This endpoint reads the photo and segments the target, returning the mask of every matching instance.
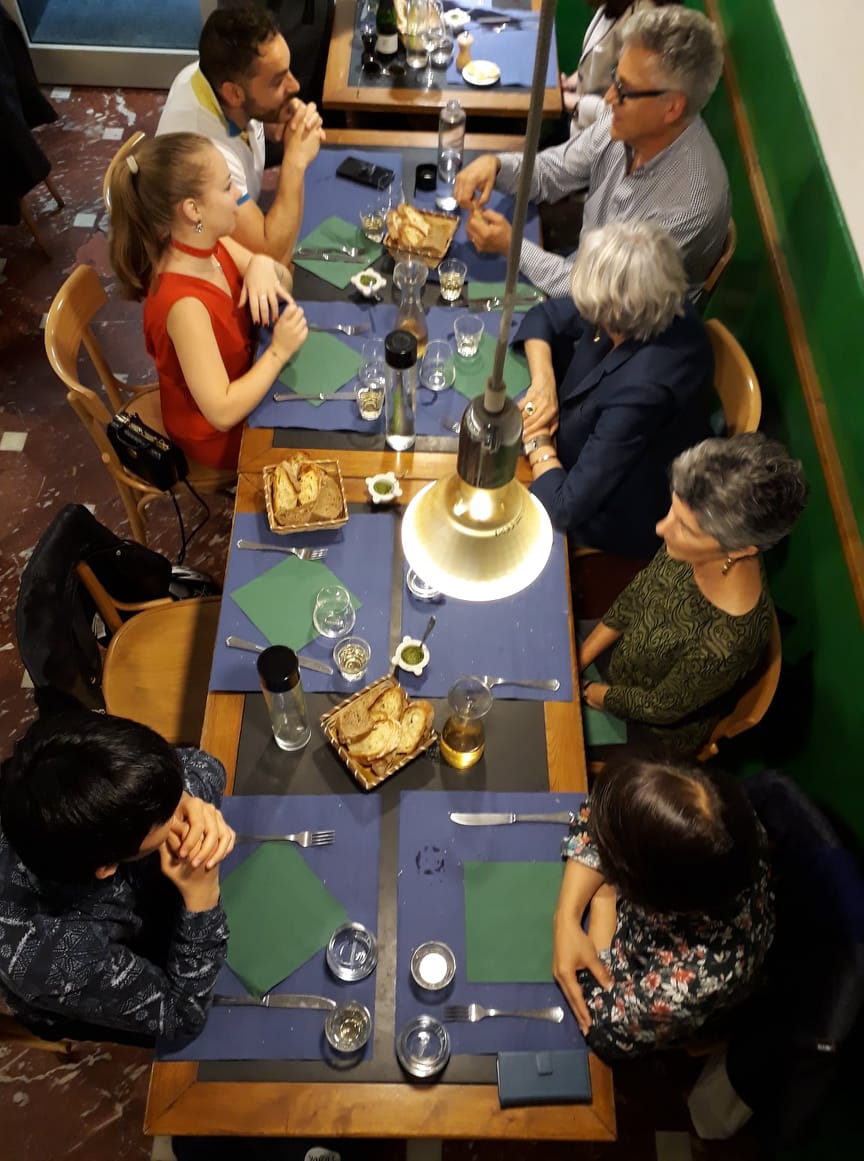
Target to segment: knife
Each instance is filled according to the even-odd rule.
[[[306,395],[295,393],[289,393],[275,392],[272,397],[274,401],[280,402],[291,401],[296,401],[313,402],[317,400],[323,402],[338,401],[355,403],[355,398],[354,394],[348,395],[331,395],[320,393],[310,395]]]
[[[473,826],[504,825],[523,822],[572,824],[575,817],[573,812],[567,811],[547,813],[466,813],[450,812],[449,817],[451,821],[460,825]]]
[[[294,257],[330,261],[335,261],[351,263],[366,264],[369,257],[367,253],[356,256],[351,256],[341,249],[300,247],[294,250]]]
[[[286,994],[272,995],[268,993],[260,998],[248,995],[231,996],[227,995],[214,995],[213,1004],[217,1006],[249,1006],[269,1008],[310,1009],[321,1010],[334,1010],[337,1006],[336,1001],[323,996],[303,994]]]
[[[468,303],[469,308],[475,310],[496,310],[503,306],[503,296],[494,296],[481,298],[469,298]],[[513,300],[514,305],[536,305],[546,300],[545,295],[539,294],[533,295],[516,295]]]
[[[333,675],[333,668],[325,662],[297,654],[299,667],[328,675]],[[225,640],[225,646],[232,648],[257,653],[263,652],[265,647],[230,634]]]

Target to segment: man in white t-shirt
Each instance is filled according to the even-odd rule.
[[[172,83],[156,133],[193,132],[209,137],[224,155],[238,193],[239,212],[233,238],[254,252],[268,253],[278,260],[289,261],[302,223],[305,173],[324,140],[322,121],[314,103],[306,104],[295,97],[300,88],[290,69],[290,51],[270,11],[252,4],[213,11],[201,31],[198,62],[183,69]],[[284,149],[274,201],[265,214],[258,205],[264,166],[265,137],[282,142]]]

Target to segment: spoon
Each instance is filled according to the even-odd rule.
[[[431,615],[422,636],[419,641],[419,646],[422,647],[434,628],[436,623],[436,619],[435,615]]]

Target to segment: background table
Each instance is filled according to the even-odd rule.
[[[336,0],[335,14],[324,84],[323,107],[325,111],[338,110],[344,111],[349,125],[359,124],[364,118],[373,121],[372,114],[390,112],[437,119],[439,110],[448,99],[458,98],[469,118],[478,115],[500,118],[526,118],[530,101],[530,89],[525,87],[506,87],[497,85],[486,88],[469,86],[424,88],[407,84],[359,83],[352,79],[352,51],[357,48],[355,0]],[[558,84],[545,90],[543,112],[545,118],[558,117],[563,109]],[[531,7],[539,7],[539,3],[533,0]]]
[[[373,792],[382,800],[382,835],[379,872],[382,887],[378,921],[379,965],[376,974],[376,1016],[373,1060],[337,1077],[324,1063],[284,1062],[165,1063],[154,1066],[146,1116],[146,1132],[171,1134],[328,1135],[404,1138],[496,1138],[568,1140],[614,1140],[615,1126],[611,1071],[595,1057],[590,1058],[593,1095],[590,1105],[500,1109],[494,1078],[495,1057],[453,1056],[441,1084],[425,1085],[405,1081],[394,1057],[395,885],[397,872],[397,798],[402,790],[467,789],[585,791],[586,779],[579,711],[572,703],[507,702],[498,703],[487,720],[487,753],[471,771],[460,773],[423,756]],[[273,743],[261,695],[216,694],[209,697],[201,745],[224,761],[233,793],[348,794],[354,787],[350,775],[316,728],[311,744],[297,756],[283,754]],[[403,501],[407,503],[428,481],[454,469],[454,455],[416,451],[407,453],[347,451],[339,455],[349,503],[365,502],[365,476],[390,469],[402,473]],[[271,431],[246,431],[242,447],[236,511],[261,510],[261,466],[282,458]],[[316,716],[338,699],[332,695],[309,695],[310,711]],[[440,726],[445,715],[442,703],[436,702],[436,721]],[[575,654],[571,644],[571,667],[575,668]]]

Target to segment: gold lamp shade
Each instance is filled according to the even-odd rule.
[[[455,474],[426,486],[407,507],[402,522],[402,548],[409,565],[428,584],[444,594],[470,601],[493,600],[509,596],[529,586],[543,571],[551,551],[553,535],[549,517],[542,505],[523,485],[512,479],[499,488],[473,487]]]

